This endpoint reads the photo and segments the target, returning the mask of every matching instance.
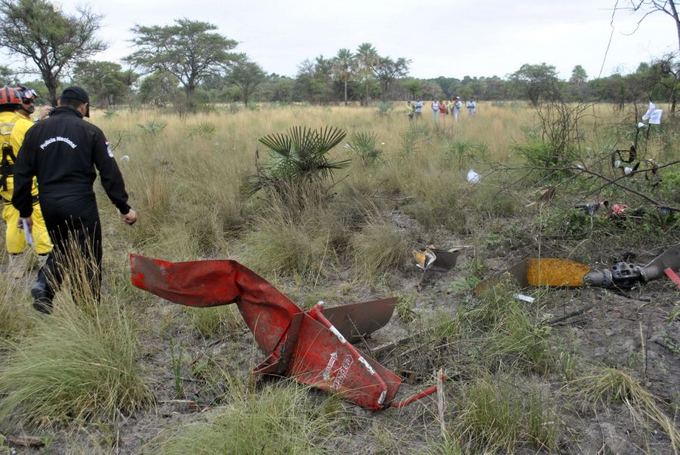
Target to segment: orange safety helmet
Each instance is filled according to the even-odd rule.
[[[14,105],[18,107],[22,105],[22,98],[19,92],[14,88],[6,86],[0,88],[0,106]]]
[[[20,85],[15,88],[20,96],[21,96],[22,102],[26,103],[27,102],[31,102],[26,100],[36,101],[35,100],[38,96],[37,92],[34,90],[21,85]]]

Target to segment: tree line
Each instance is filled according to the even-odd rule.
[[[524,99],[535,105],[550,100],[611,102],[621,104],[651,99],[670,102],[674,112],[680,78],[680,68],[675,55],[662,56],[653,62],[641,62],[635,72],[591,79],[580,65],[575,66],[568,81],[560,79],[555,67],[546,63],[521,65],[514,73],[505,76],[420,79],[409,76],[410,59],[381,55],[372,43],[363,43],[355,49],[341,48],[331,58],[321,55],[301,62],[294,77],[268,73],[244,53],[236,51],[238,42],[219,33],[216,26],[206,22],[178,19],[168,26],[135,25],[132,29],[135,51],[124,58],[125,69],[120,63],[94,60],[94,56],[106,48],[106,44],[96,38],[102,18],[86,7],[80,7],[75,14],[67,14],[48,0],[0,0],[0,45],[15,59],[0,67],[0,79],[6,84],[20,82],[37,89],[54,105],[60,87],[67,82],[81,85],[90,92],[94,104],[105,107],[137,103],[158,106],[169,106],[190,111],[205,103],[241,101],[246,104],[253,102],[359,103],[364,105],[376,100],[384,102],[397,100],[471,98],[486,100]]]

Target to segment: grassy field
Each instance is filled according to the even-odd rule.
[[[620,175],[610,167],[611,150],[631,147],[637,121],[631,108],[621,111],[607,105],[544,107],[540,112],[520,103],[480,103],[477,116],[433,122],[429,112],[410,122],[404,105],[384,114],[371,107],[259,106],[253,110],[226,106],[184,118],[157,111],[95,111],[91,120],[105,131],[125,178],[131,202],[141,216],[135,227],[125,226],[101,190],[97,188],[104,235],[104,299],[99,307],[61,291],[52,317],[33,314],[28,293],[37,262],[30,254],[20,260],[23,278],[0,274],[0,452],[10,449],[17,434],[37,435],[43,448],[19,448],[20,453],[438,453],[677,453],[680,443],[677,418],[680,411],[680,304],[676,288],[664,281],[654,282],[626,297],[598,289],[534,289],[535,304],[522,303],[511,297],[519,290],[505,282],[479,297],[470,292],[478,280],[524,256],[567,257],[605,268],[630,252],[642,263],[680,239],[677,214],[660,215],[648,199],[680,207],[680,168],[662,167],[658,185],[641,173],[618,182],[647,198],[606,182]],[[128,252],[172,260],[234,258],[260,274],[305,308],[321,300],[335,305],[393,295],[399,297],[398,313],[367,347],[411,334],[410,341],[377,359],[408,379],[401,396],[433,382],[433,372],[443,367],[449,378],[443,411],[430,398],[404,409],[370,413],[338,399],[284,380],[254,385],[248,370],[262,358],[234,306],[193,310],[166,303],[129,285]],[[348,136],[328,153],[331,160],[351,160],[349,165],[311,183],[248,195],[247,182],[273,160],[258,137],[285,132],[295,125],[342,128]],[[639,133],[638,152],[662,165],[680,159],[680,125],[670,116],[661,127]],[[443,248],[468,245],[455,270],[423,280],[411,257],[411,249],[432,243]],[[634,216],[613,220],[601,211],[590,217],[577,204],[604,200],[628,205]],[[551,323],[586,304],[590,308],[577,318]],[[482,175],[479,184],[467,183],[470,168]],[[545,188],[555,188],[552,200],[538,199]],[[2,255],[0,265],[9,271],[9,257]]]

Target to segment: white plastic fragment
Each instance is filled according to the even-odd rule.
[[[518,293],[513,295],[514,298],[520,301],[528,303],[534,303],[536,299],[533,297],[527,295],[521,294]]]
[[[661,123],[661,118],[663,113],[663,109],[657,109],[656,105],[652,102],[650,102],[648,108],[648,109],[642,117],[642,121],[649,121],[649,125],[657,125]]]
[[[472,169],[470,169],[467,174],[467,179],[468,183],[474,184],[479,183],[481,179],[481,175],[480,175]]]
[[[661,118],[663,113],[663,109],[655,109],[650,116],[649,121],[650,125],[659,125],[661,122]]]

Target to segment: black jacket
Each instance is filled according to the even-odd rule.
[[[79,112],[67,106],[63,106],[55,109],[49,118],[37,123],[28,130],[14,167],[14,188],[12,203],[19,212],[21,217],[29,217],[32,212],[31,185],[33,176],[37,176],[41,202],[45,206],[66,198],[70,199],[79,198],[94,200],[93,182],[96,178],[95,166],[99,172],[102,184],[109,198],[122,214],[127,214],[130,209],[122,175],[110,151],[104,134],[98,127],[83,120]]]

